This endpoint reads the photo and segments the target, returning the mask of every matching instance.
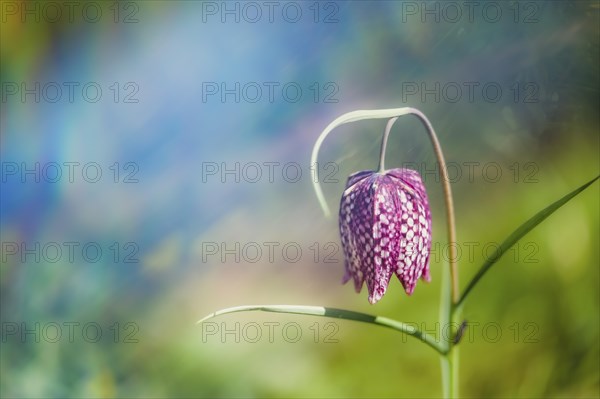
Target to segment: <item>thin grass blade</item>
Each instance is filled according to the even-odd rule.
[[[282,305],[247,305],[222,309],[208,315],[197,322],[199,324],[217,316],[239,312],[262,311],[269,312],[293,314],[317,316],[355,321],[373,324],[387,327],[416,338],[425,343],[444,356],[447,352],[447,348],[443,345],[439,343],[431,336],[408,324],[388,318],[357,312],[341,309],[316,306]]]
[[[596,181],[600,176],[597,177],[586,183],[545,208],[536,214],[524,223],[505,239],[505,240],[491,256],[490,255],[480,269],[467,286],[456,305],[456,309],[461,306],[468,295],[480,280],[501,257],[505,253],[524,236],[561,207]]]

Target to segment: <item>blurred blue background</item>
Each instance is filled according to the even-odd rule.
[[[63,3],[1,2],[1,227],[2,255],[0,270],[2,339],[0,357],[2,397],[435,397],[441,393],[439,362],[433,351],[392,331],[361,324],[293,315],[243,314],[221,317],[208,327],[194,325],[200,317],[223,307],[257,303],[321,305],[357,310],[416,323],[436,332],[440,269],[445,266],[443,202],[433,153],[418,120],[400,118],[389,141],[387,167],[415,164],[423,174],[433,208],[434,238],[430,284],[419,283],[413,296],[407,297],[394,277],[385,298],[375,306],[340,282],[343,272],[336,220],[324,220],[311,187],[309,154],[321,130],[336,117],[352,110],[413,106],[425,112],[436,128],[447,159],[455,166],[454,188],[461,253],[460,268],[463,287],[485,258],[485,249],[505,238],[518,225],[546,205],[598,174],[599,2],[483,2],[472,10],[460,2],[234,2],[166,1]],[[465,316],[473,325],[461,355],[461,392],[467,397],[599,397],[599,258],[598,187],[597,183],[530,234],[481,282],[466,305]],[[376,167],[384,120],[343,125],[326,140],[319,159],[325,195],[334,212],[349,173]]]

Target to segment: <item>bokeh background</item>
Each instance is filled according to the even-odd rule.
[[[65,3],[1,1],[1,220],[2,262],[0,268],[1,307],[0,396],[15,397],[437,397],[441,392],[439,360],[432,349],[389,330],[364,324],[302,316],[253,313],[223,316],[208,327],[195,325],[196,320],[220,308],[257,303],[321,305],[367,312],[418,324],[439,337],[437,320],[441,269],[446,266],[443,203],[432,151],[419,121],[407,116],[396,123],[388,148],[388,168],[412,163],[423,171],[435,218],[431,284],[421,283],[409,298],[394,277],[385,298],[373,307],[349,285],[340,285],[343,272],[336,218],[324,219],[311,187],[309,153],[320,131],[335,117],[352,110],[412,106],[423,110],[435,126],[446,156],[458,172],[453,182],[461,250],[461,286],[465,285],[485,258],[485,252],[536,211],[599,174],[599,10],[597,1],[498,2],[482,3],[470,14],[463,2],[289,2],[257,3],[183,1],[95,2],[91,9],[76,1],[71,15]],[[595,184],[532,232],[483,279],[466,304],[465,317],[473,324],[461,346],[461,393],[466,397],[598,397],[600,388],[599,303],[599,186]],[[364,121],[340,127],[326,141],[319,157],[325,195],[335,214],[347,174],[376,167],[384,121]],[[71,182],[64,162],[96,163],[103,175],[96,184],[86,181],[78,168]],[[104,251],[97,262],[86,261],[81,250],[89,242]],[[91,81],[102,89],[102,97],[92,103],[80,90]],[[234,88],[240,83],[238,94],[212,95],[206,89]],[[71,102],[64,82],[78,83]],[[70,260],[64,243],[79,242]],[[40,83],[39,99],[20,90],[34,88]],[[35,249],[29,255],[13,248],[12,243]],[[63,176],[55,179],[51,166],[61,164]],[[53,81],[64,90],[55,102]],[[65,251],[57,258],[51,243],[57,243]],[[277,84],[270,99],[264,82]],[[221,175],[222,169],[234,169],[239,162],[239,173]],[[23,175],[23,168],[34,169],[37,161],[41,171]],[[265,89],[257,100],[254,88],[253,82]],[[254,162],[262,166],[260,178],[255,178]],[[264,163],[275,163],[271,179]],[[272,259],[265,243],[275,243]],[[296,101],[294,87],[303,89]],[[217,174],[206,174],[217,164]]]

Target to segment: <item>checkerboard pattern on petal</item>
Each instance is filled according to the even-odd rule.
[[[369,302],[373,304],[380,300],[385,293],[392,275],[396,274],[408,295],[412,294],[419,278],[430,281],[429,264],[429,257],[431,245],[431,215],[426,191],[420,176],[417,172],[409,169],[392,169],[381,173],[369,171],[361,171],[350,176],[341,199],[339,224],[346,269],[343,283],[353,279],[356,291],[360,292],[366,280],[369,297]]]

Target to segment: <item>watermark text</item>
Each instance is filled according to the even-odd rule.
[[[113,242],[108,245],[93,241],[83,242],[76,241],[54,242],[55,241],[43,242],[38,241],[32,242],[1,241],[0,246],[0,256],[3,263],[12,262],[27,264],[34,263],[66,263],[70,264],[81,263],[96,263],[101,262],[128,263],[139,263],[138,259],[139,245],[135,242]]]
[[[21,343],[74,343],[78,342],[89,343],[109,342],[116,343],[138,343],[139,339],[136,337],[139,331],[139,327],[137,323],[133,322],[116,322],[110,325],[102,325],[97,322],[92,321],[84,322],[74,321],[22,322],[7,321],[0,323],[0,339],[2,343],[18,342]]]

